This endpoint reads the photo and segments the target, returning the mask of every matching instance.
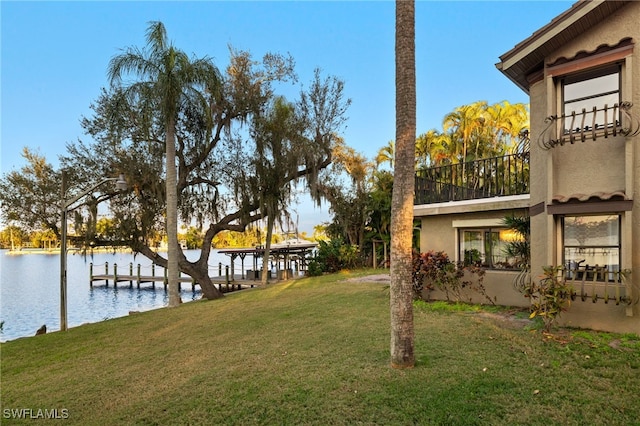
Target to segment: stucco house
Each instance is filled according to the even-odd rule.
[[[529,143],[523,151],[510,156],[467,163],[464,171],[442,169],[417,172],[414,216],[421,221],[421,250],[443,250],[458,261],[471,253],[479,255],[487,273],[484,281],[488,293],[501,305],[528,306],[529,302],[516,288],[518,269],[512,268],[503,250],[511,235],[501,222],[507,214],[529,215],[531,223],[531,280],[539,279],[544,265],[563,265],[563,277],[572,282],[576,293],[569,310],[560,317],[560,324],[608,331],[640,333],[640,123],[640,61],[634,51],[640,38],[640,1],[579,1],[499,58],[497,69],[530,96],[531,125]]]

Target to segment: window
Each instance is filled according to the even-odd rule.
[[[565,117],[564,132],[569,133],[584,130],[600,129],[620,125],[620,109],[615,110],[615,118],[613,106],[621,104],[620,82],[621,68],[620,64],[615,65],[565,77],[562,80],[563,113]],[[595,118],[593,112],[594,106],[597,110]],[[583,109],[587,112],[583,115]],[[576,113],[573,119],[572,113]]]
[[[481,229],[461,229],[459,232],[459,258],[465,265],[480,265],[487,268],[502,269],[509,269],[515,267],[515,259],[508,256],[506,252],[507,244],[520,238],[512,231],[505,228],[483,228]]]
[[[620,271],[620,216],[616,214],[609,215],[579,216],[565,216],[562,220],[564,265],[568,268],[567,274],[569,278],[586,279],[591,280],[595,279],[600,281],[606,279],[611,281],[615,280],[616,272]],[[601,274],[595,274],[597,270],[601,270]]]

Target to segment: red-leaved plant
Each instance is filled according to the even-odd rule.
[[[481,266],[465,266],[460,262],[456,263],[451,261],[446,253],[442,251],[429,251],[425,253],[413,252],[413,289],[417,298],[421,299],[425,299],[425,290],[432,290],[437,288],[445,292],[447,300],[451,300],[451,296],[457,301],[461,301],[462,297],[462,290],[468,288],[484,296],[489,303],[494,304],[494,302],[486,293],[483,282],[485,271]],[[464,279],[467,273],[471,274],[476,279]]]

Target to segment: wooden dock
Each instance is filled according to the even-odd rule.
[[[164,269],[163,275],[156,275],[155,270],[155,265],[151,265],[151,275],[142,275],[142,267],[138,263],[135,274],[133,270],[133,263],[129,264],[129,274],[124,274],[118,273],[118,264],[113,264],[111,271],[109,269],[109,263],[104,263],[105,271],[102,275],[94,273],[94,265],[90,263],[89,283],[92,288],[96,282],[103,282],[107,288],[112,281],[115,288],[119,283],[128,282],[131,289],[135,282],[137,289],[141,289],[141,284],[150,283],[152,288],[155,289],[157,283],[162,283],[165,291],[167,290],[168,280],[166,269]],[[228,265],[225,269],[225,275],[210,278],[214,285],[217,285],[219,290],[226,292],[240,290],[244,288],[252,288],[260,284],[260,282],[252,279],[245,278],[244,274],[240,275],[230,275]],[[178,285],[181,292],[183,283],[190,283],[193,292],[199,284],[199,283],[191,277],[185,276],[180,276]]]

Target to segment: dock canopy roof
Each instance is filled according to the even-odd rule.
[[[314,249],[318,244],[310,241],[298,239],[290,239],[276,244],[272,244],[270,251],[273,256],[297,254],[304,254]],[[224,254],[235,256],[241,255],[245,257],[248,253],[253,256],[263,256],[265,251],[264,246],[255,246],[257,247],[243,248],[235,248],[221,249],[217,252]]]

